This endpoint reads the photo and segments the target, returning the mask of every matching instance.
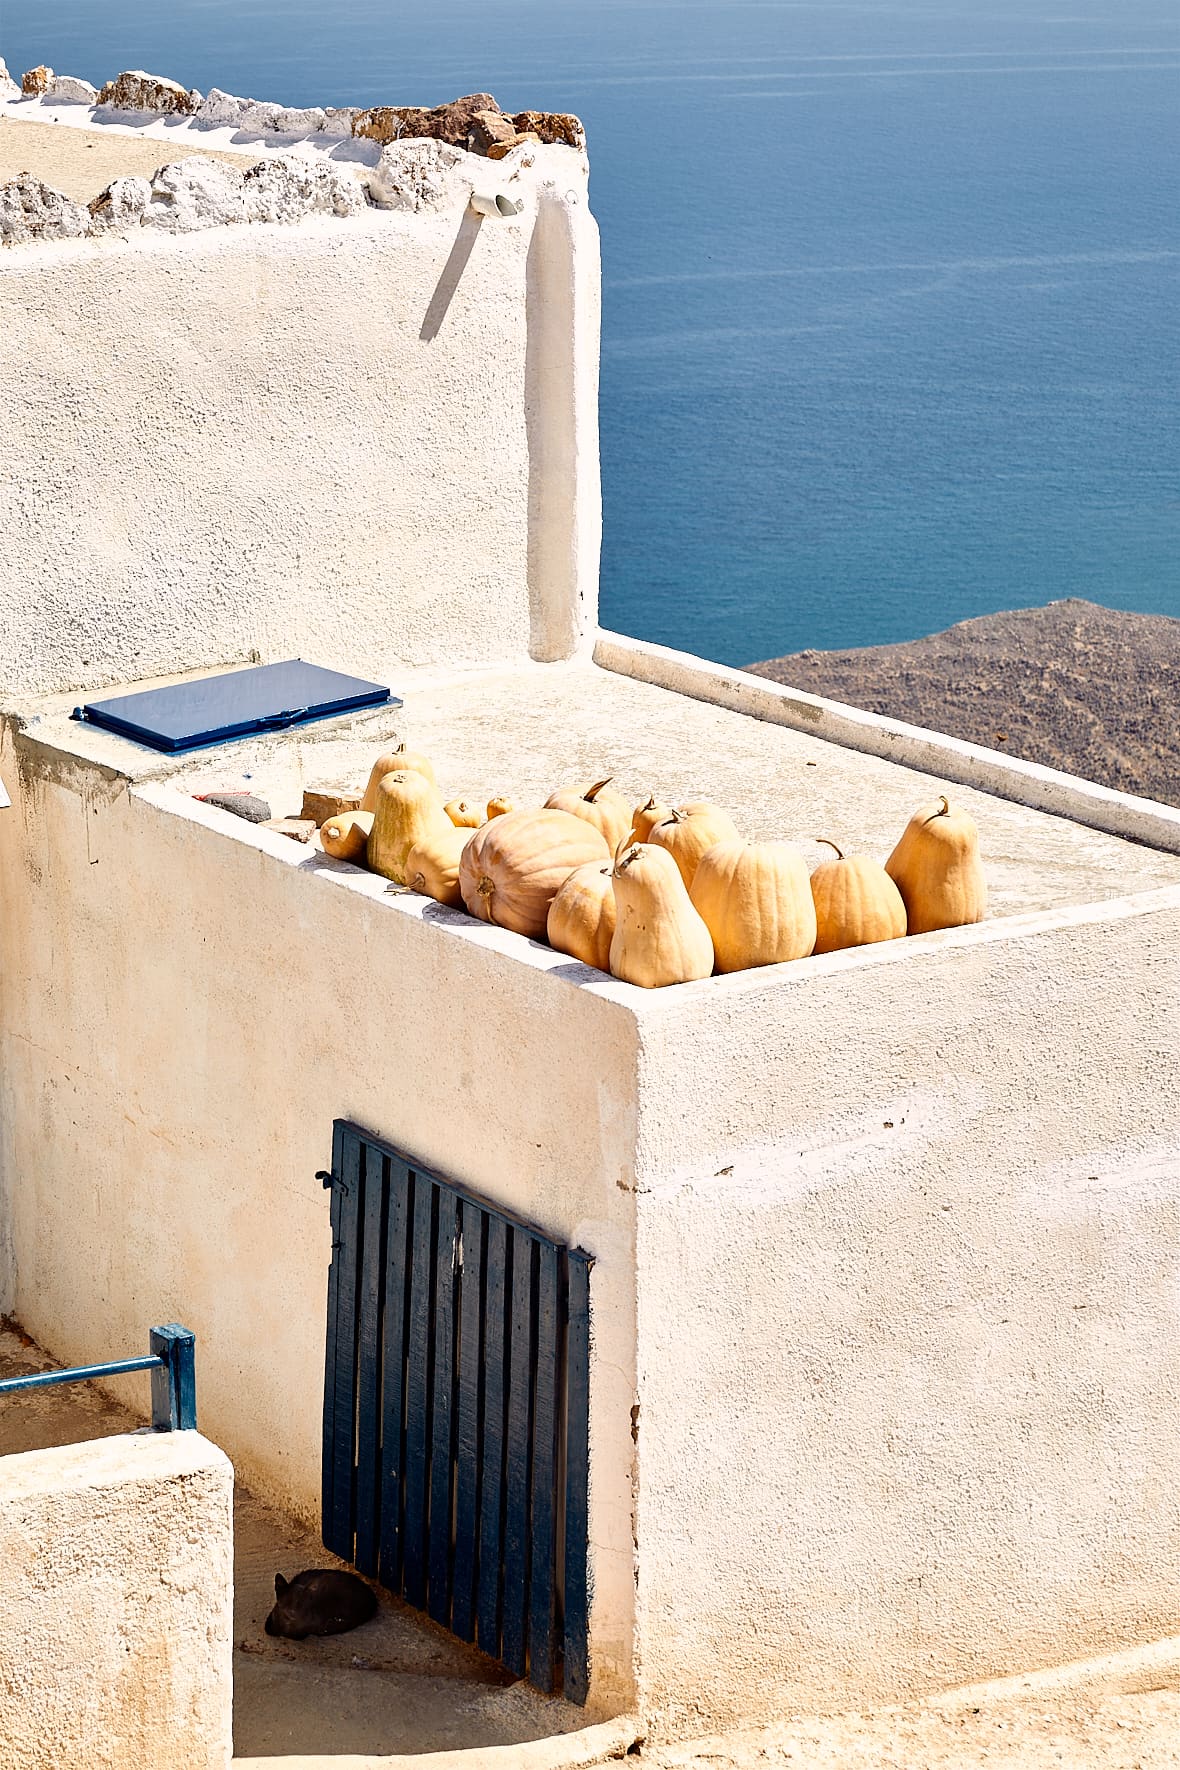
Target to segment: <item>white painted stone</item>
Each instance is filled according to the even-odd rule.
[[[146,1433],[6,1456],[0,1463],[0,1685],[3,1694],[0,1755],[6,1770],[42,1770],[49,1765],[104,1766],[106,1770],[174,1770],[180,1743],[185,1770],[227,1770],[231,1758],[232,1664],[232,1468],[223,1453],[195,1432]]]
[[[358,107],[327,107],[324,112],[323,133],[329,136],[351,138],[353,131],[353,123],[356,116],[360,114]]]
[[[96,104],[98,95],[96,88],[85,80],[70,76],[55,75],[45,96],[49,102],[63,103],[77,103],[92,107]]]
[[[23,244],[37,240],[74,239],[83,237],[90,232],[91,219],[87,208],[28,174],[23,173],[0,188],[0,242],[12,245]]]
[[[245,175],[243,191],[246,218],[254,222],[296,222],[313,213],[332,214],[343,218],[366,207],[364,190],[356,179],[328,162],[286,158],[263,161]]]
[[[117,179],[92,201],[90,209],[94,231],[124,233],[136,229],[142,224],[152,199],[152,185],[147,179],[129,176]]]
[[[320,107],[302,108],[281,108],[277,110],[274,122],[274,128],[277,133],[283,135],[300,136],[322,132],[325,121],[325,112]]]
[[[19,96],[20,90],[19,84],[13,78],[9,72],[3,58],[0,58],[0,99],[11,99]]]
[[[144,225],[175,233],[186,233],[213,227],[242,222],[246,217],[243,194],[244,176],[236,167],[197,155],[159,169],[151,182],[151,201],[143,217]]]
[[[239,124],[244,108],[253,101],[238,97],[213,86],[204,97],[197,113],[198,119],[203,122],[234,127]]]
[[[379,207],[415,212],[436,211],[464,206],[469,199],[473,184],[473,159],[464,150],[430,139],[414,139],[385,146],[368,179],[370,194]]]

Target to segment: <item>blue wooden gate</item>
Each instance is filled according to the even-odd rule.
[[[560,1688],[569,1700],[584,1704],[587,1692],[587,1534],[590,1257],[565,1248],[435,1176],[347,1121],[335,1122],[332,1173],[332,1260],[329,1272],[323,1440],[323,1541],[329,1549],[546,1692]]]

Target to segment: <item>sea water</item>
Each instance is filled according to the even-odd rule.
[[[604,509],[602,621],[625,631],[736,664],[794,649],[902,641],[972,615],[1069,596],[1180,617],[1180,10],[1173,0],[910,0],[823,0],[468,0],[412,6],[397,0],[179,0],[165,9],[133,0],[0,0],[0,51],[16,72],[39,61],[98,81],[126,66],[289,103],[436,103],[471,90],[491,90],[503,106],[576,110],[587,123],[605,274],[601,402]]]

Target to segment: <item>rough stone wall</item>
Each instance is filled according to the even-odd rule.
[[[232,1755],[232,1468],[223,1453],[195,1432],[142,1433],[8,1456],[0,1464],[0,1756],[5,1770],[163,1770],[226,1770]]]

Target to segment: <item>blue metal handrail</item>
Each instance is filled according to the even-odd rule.
[[[195,1430],[197,1422],[195,1392],[195,1336],[177,1323],[151,1329],[149,1339],[150,1355],[75,1368],[50,1371],[0,1380],[0,1397],[13,1392],[84,1380],[101,1379],[146,1370],[151,1371],[152,1426],[154,1430]]]

